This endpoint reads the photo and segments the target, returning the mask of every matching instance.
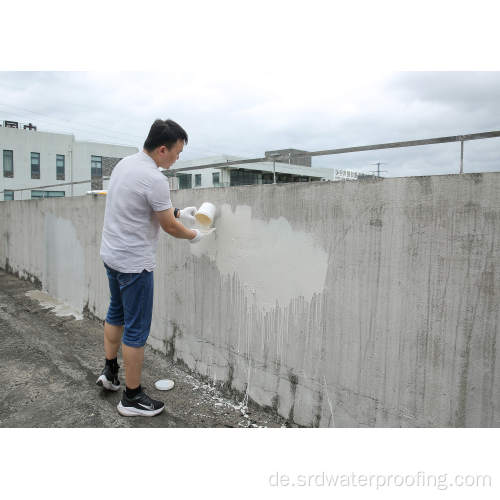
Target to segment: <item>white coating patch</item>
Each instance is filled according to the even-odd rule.
[[[237,206],[234,214],[229,204],[223,204],[214,224],[216,230],[214,236],[210,236],[196,244],[191,245],[191,253],[197,256],[206,255],[215,262],[220,272],[228,275],[237,274],[252,302],[266,309],[274,308],[277,302],[281,305],[288,305],[293,298],[302,296],[307,300],[311,300],[313,293],[322,293],[326,277],[328,265],[328,255],[326,251],[315,245],[313,235],[299,231],[294,231],[287,219],[283,217],[272,219],[268,222],[252,218],[251,206]]]
[[[58,217],[52,214],[47,214],[45,221],[45,240],[44,244],[45,250],[45,260],[42,279],[43,290],[63,303],[68,304],[75,310],[82,311],[84,307],[84,299],[88,293],[85,278],[85,253],[74,226],[71,220]]]
[[[82,320],[83,318],[82,314],[80,314],[71,309],[68,305],[58,301],[46,293],[38,290],[32,290],[27,292],[26,291],[26,296],[34,300],[37,300],[42,308],[51,309],[57,316],[62,317],[73,315],[77,320]]]

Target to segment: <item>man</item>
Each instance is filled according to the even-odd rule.
[[[183,210],[174,209],[171,204],[168,181],[157,167],[168,168],[175,163],[188,140],[188,136],[182,127],[172,120],[155,120],[144,144],[143,151],[123,159],[115,167],[110,178],[107,196],[100,254],[107,272],[111,297],[110,304],[104,326],[105,367],[96,383],[108,390],[116,391],[120,389],[118,373],[117,353],[121,342],[124,362],[126,387],[117,408],[120,414],[126,416],[153,416],[164,410],[164,403],[150,398],[141,388],[141,375],[144,353],[144,347],[150,331],[153,303],[153,272],[159,228],[171,235],[195,243],[208,235],[186,227],[176,219],[194,221],[195,207],[189,207]]]

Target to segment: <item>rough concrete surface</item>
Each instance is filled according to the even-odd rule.
[[[153,318],[149,345],[192,371],[261,406],[274,408],[280,416],[299,425],[314,427],[500,427],[500,418],[500,264],[500,172],[365,180],[353,182],[315,182],[172,191],[173,206],[199,206],[206,200],[216,204],[215,234],[195,245],[161,234],[158,245]],[[99,251],[106,200],[99,197],[0,202],[0,267],[41,284],[42,290],[80,312],[86,311],[101,319],[105,318],[110,292]]]
[[[102,322],[90,319],[75,320],[72,316],[60,317],[26,295],[34,286],[0,270],[0,427],[260,427],[279,427],[283,425],[282,419],[257,408],[250,409],[241,401],[235,401],[222,397],[217,388],[194,377],[167,360],[164,355],[146,345],[143,379],[143,385],[151,397],[164,401],[166,406],[161,414],[152,418],[119,416],[116,407],[122,392],[108,392],[94,384],[103,366]],[[154,389],[154,381],[160,378],[172,378],[176,384],[172,391],[162,392]],[[120,380],[124,383],[123,363],[120,358]]]

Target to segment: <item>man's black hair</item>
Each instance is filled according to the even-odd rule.
[[[187,145],[188,139],[188,135],[182,127],[174,121],[170,119],[164,120],[160,119],[156,119],[152,125],[144,144],[144,149],[150,152],[158,147],[163,145],[170,149],[179,140],[183,140]]]

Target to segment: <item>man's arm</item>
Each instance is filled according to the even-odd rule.
[[[174,237],[178,238],[192,240],[197,234],[197,232],[186,227],[181,223],[174,217],[174,208],[169,208],[171,209],[155,212],[154,213],[161,226],[164,231]]]

